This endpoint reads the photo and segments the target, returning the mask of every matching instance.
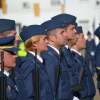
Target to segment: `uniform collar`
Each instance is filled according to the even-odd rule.
[[[64,46],[72,52],[72,50],[67,46],[69,45],[66,45]]]
[[[8,72],[4,70],[4,72],[3,73],[7,76],[9,77],[9,72]],[[1,67],[0,70],[1,72]]]
[[[65,46],[68,50],[68,45],[66,45]]]
[[[42,63],[43,63],[43,59],[38,55],[37,54],[37,59]],[[35,56],[35,53],[31,51],[29,51],[29,52]]]
[[[81,56],[82,54],[79,52],[73,49],[70,49],[75,52]]]
[[[89,38],[88,41],[89,41],[93,40]]]
[[[59,56],[59,50],[49,44],[46,44],[55,50],[58,54]]]

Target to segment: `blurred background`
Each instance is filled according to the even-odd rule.
[[[19,34],[21,32],[22,28],[28,25],[35,24],[40,24],[45,21],[50,19],[54,16],[61,13],[66,13],[71,14],[77,17],[77,22],[79,26],[80,24],[83,28],[84,33],[87,39],[86,33],[87,35],[87,31],[90,31],[92,34],[92,38],[94,38],[97,45],[99,42],[99,41],[97,37],[95,37],[93,33],[94,33],[95,29],[99,26],[100,20],[100,0],[0,0],[0,18],[11,19],[15,20],[16,22],[16,26],[17,34]],[[95,98],[95,100],[100,100],[100,96],[98,91],[98,89]],[[94,81],[96,85],[97,84],[96,77],[96,73],[94,77]],[[82,51],[82,52],[84,56],[84,51]]]
[[[8,18],[12,19],[16,21],[17,32],[20,33],[21,29],[24,25],[36,24],[40,24],[45,21],[50,19],[53,16],[62,13],[66,13],[71,14],[76,16],[77,18],[78,25],[81,25],[83,28],[85,34],[86,34],[88,30],[93,34],[94,30],[99,26],[100,20],[100,0],[0,0],[0,18]],[[94,39],[95,37],[96,44],[98,43],[98,39],[93,35]]]

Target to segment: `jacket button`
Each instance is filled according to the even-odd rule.
[[[16,80],[17,80],[16,76],[15,79]]]

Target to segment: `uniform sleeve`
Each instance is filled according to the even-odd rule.
[[[96,53],[95,57],[96,63],[96,68],[98,73],[100,73],[100,50],[97,50]]]
[[[93,45],[94,53],[96,50],[96,46],[94,38],[93,40]]]
[[[52,89],[56,90],[55,89],[55,78],[54,80],[55,77],[54,72],[56,65],[55,61],[54,60],[49,54],[46,53],[42,55],[42,57],[44,60],[44,64],[48,75],[52,86]]]
[[[23,64],[22,62],[21,69],[21,71],[23,75],[26,89],[27,89],[28,100],[35,100],[33,98],[34,94],[33,96],[34,92],[33,89],[34,91],[33,87],[34,89],[33,85],[33,81],[32,78],[33,80],[32,76],[33,77],[32,73],[34,69],[34,63],[31,63],[33,62],[29,59],[30,60],[26,60]]]

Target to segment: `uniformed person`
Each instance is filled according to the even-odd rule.
[[[76,45],[72,46],[72,49],[71,49],[75,59],[75,64],[77,68],[77,72],[81,71],[80,70],[80,68],[84,67],[85,71],[83,74],[82,81],[81,83],[83,87],[83,90],[79,91],[80,95],[80,100],[93,100],[93,96],[94,97],[96,93],[94,84],[92,76],[90,72],[89,65],[88,67],[85,63],[85,66],[83,65],[85,60],[82,56],[81,51],[80,53],[81,50],[86,48],[86,40],[84,36],[83,31],[81,26],[79,26],[76,28],[78,35],[79,33],[79,37],[77,43],[76,41]]]
[[[77,23],[76,22],[76,17],[72,15],[68,14],[61,14],[57,15],[53,17],[52,16],[52,20],[57,20],[55,21],[63,22],[65,31],[65,33],[67,36],[66,37],[66,41],[67,39],[65,46],[64,45],[62,49],[65,57],[65,58],[67,65],[66,63],[67,67],[68,73],[71,86],[75,85],[79,83],[78,76],[78,74],[76,72],[76,68],[74,62],[74,58],[70,50],[71,47],[76,43],[78,36],[76,30]],[[74,95],[77,96],[75,92],[74,91]]]
[[[59,51],[61,48],[62,47],[65,45],[66,41],[66,35],[64,29],[63,23],[53,20],[48,20],[50,21],[47,21],[41,24],[45,27],[46,32],[47,30],[48,47],[47,45],[48,49],[48,50],[42,53],[42,55],[41,55],[44,60],[46,69],[50,79],[50,81],[52,85],[53,93],[56,99],[59,100],[73,100],[73,95],[70,91],[70,83],[69,81],[66,67],[65,62],[62,56]],[[61,56],[61,61],[59,61],[60,63],[60,81],[58,81],[59,83],[57,84],[59,84],[57,88],[55,85],[56,81],[55,74],[56,74],[55,69],[56,69],[58,64],[59,56]],[[58,91],[55,90],[58,88]]]
[[[6,19],[0,19],[0,36],[1,38],[5,37],[14,36],[15,37],[14,40],[14,47],[17,47],[19,38],[18,37],[16,34],[15,25],[15,21],[14,20]],[[24,80],[21,72],[18,66],[14,67],[10,72],[12,72],[10,73],[14,75],[11,75],[15,77],[16,84],[18,88],[19,92],[20,95],[19,95],[22,100],[27,100],[27,95],[26,91],[27,93],[24,83],[23,79]]]
[[[21,40],[18,41],[18,46],[16,46],[20,49],[17,53],[18,57],[16,61],[17,62],[16,66],[20,68],[22,66],[20,66],[22,62],[23,62],[25,58],[27,53],[26,53],[24,44],[25,43]]]
[[[91,70],[92,76],[94,76],[95,70],[95,49],[96,47],[94,39],[91,38],[91,34],[88,30],[87,37],[88,35],[88,39],[86,41],[86,49],[85,47],[86,53],[86,61],[90,69],[90,61],[91,63]]]
[[[97,77],[97,87],[99,90],[100,93],[100,59],[99,61],[100,57],[100,42],[99,43],[96,48],[96,52],[95,57],[96,65]],[[94,35],[96,35],[100,41],[100,27],[100,26],[95,30]]]
[[[16,63],[17,61],[17,63],[16,67],[17,65],[20,69],[21,62],[23,62],[25,58],[27,53],[26,54],[24,43],[21,38],[19,33],[18,36],[20,40],[18,40],[18,43],[17,47],[20,49],[17,53],[18,57]],[[23,26],[21,32],[25,27],[27,26]]]
[[[20,49],[17,53],[18,56],[21,57],[25,57],[27,53],[26,53],[24,44],[25,43],[21,40],[18,41],[18,46],[16,46]]]
[[[13,44],[12,44],[14,40],[14,36],[8,36],[10,37],[6,37],[0,38],[0,50],[4,50],[4,74],[6,78],[6,99],[9,100],[24,100],[20,98],[20,94],[14,78],[15,77],[10,76],[9,71],[10,70],[16,66],[16,60],[17,56],[15,52],[19,51],[18,50],[18,48],[13,47]],[[1,57],[0,59],[0,75],[1,73]]]
[[[54,100],[54,98],[53,94],[52,89],[49,78],[44,65],[43,63],[43,59],[40,56],[41,53],[47,50],[47,45],[46,45],[48,41],[47,40],[44,28],[40,25],[31,25],[27,27],[20,33],[20,35],[22,39],[25,44],[25,49],[27,53],[26,58],[26,60],[22,63],[21,68],[21,70],[24,76],[25,85],[27,89],[28,99],[29,100],[34,100],[34,95],[36,94],[34,88],[35,87],[33,83],[34,81],[33,72],[35,69],[35,49],[37,49],[37,66],[40,71],[39,77],[40,79],[40,100]]]

